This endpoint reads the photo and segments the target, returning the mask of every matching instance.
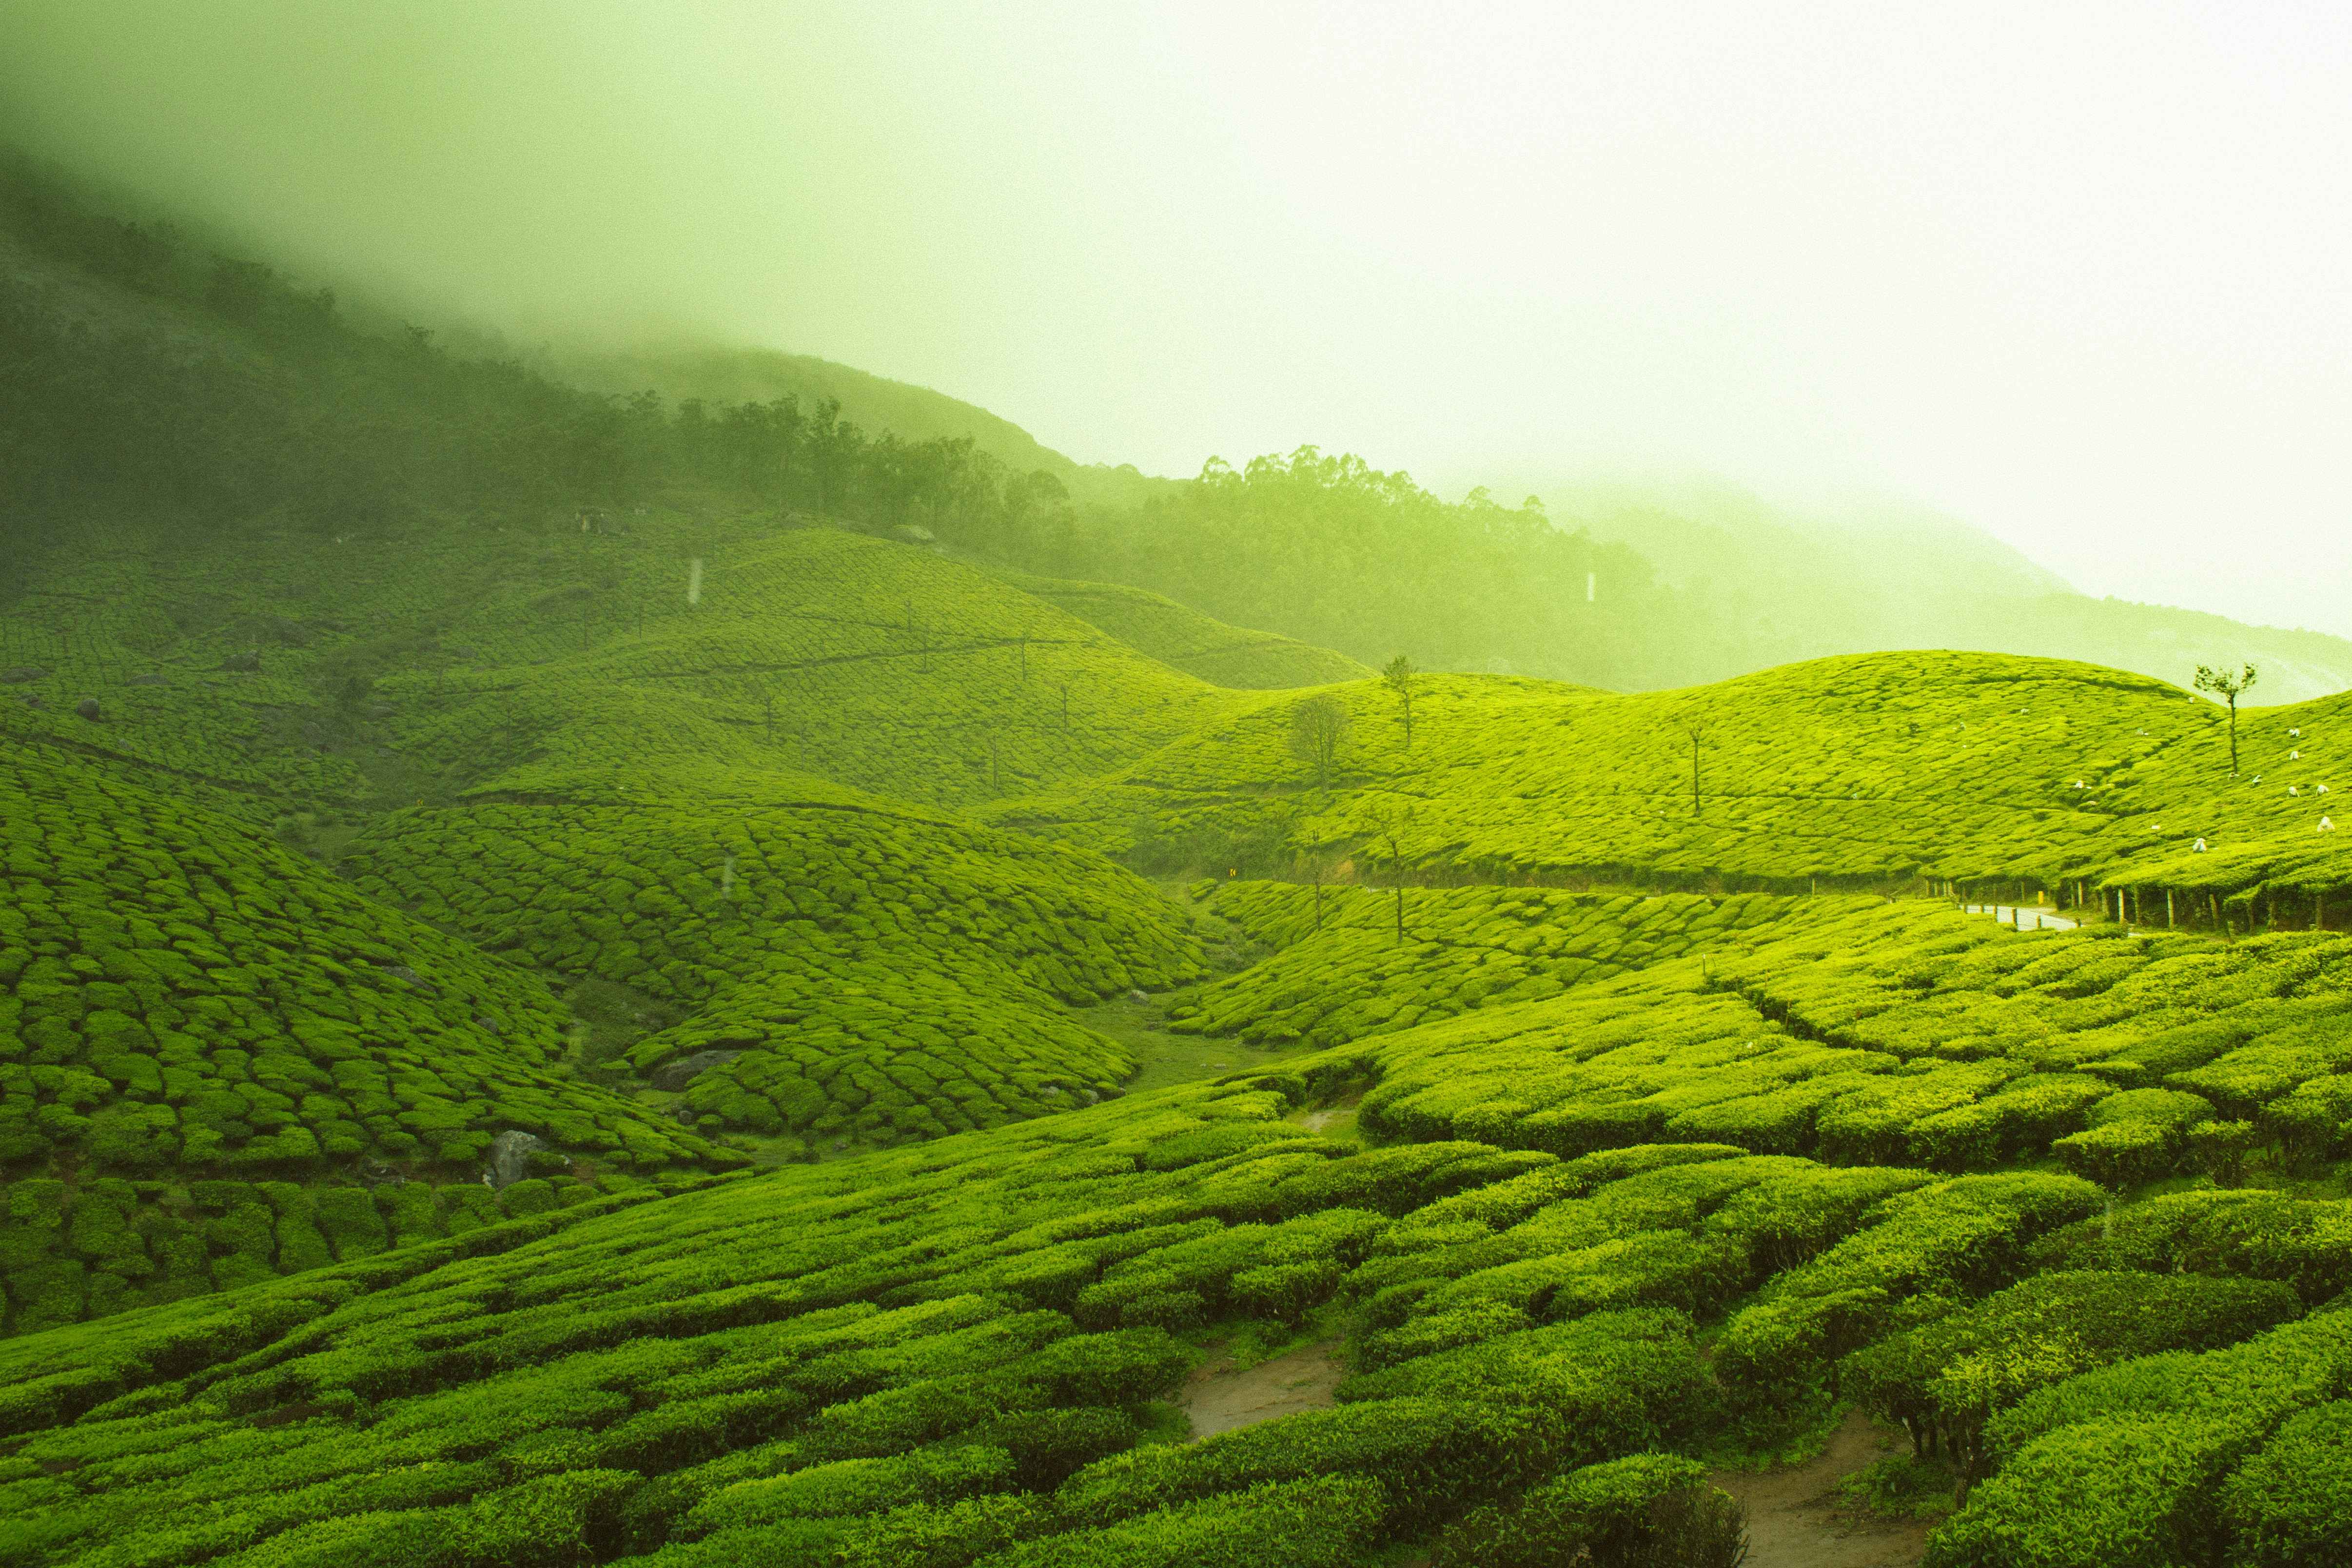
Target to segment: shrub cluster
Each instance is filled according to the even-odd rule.
[[[422,923],[377,908],[310,862],[232,825],[37,748],[13,748],[0,762],[0,814],[9,824],[0,872],[0,1162],[20,1173],[68,1156],[120,1175],[304,1175],[368,1158],[475,1171],[498,1131],[513,1128],[624,1168],[651,1169],[713,1157],[712,1146],[617,1095],[560,1076],[561,1011],[539,981]]]
[[[1280,951],[1239,973],[1207,986],[1171,1014],[1175,1032],[1235,1037],[1255,1044],[1334,1047],[1478,1008],[1547,999],[1586,981],[1606,978],[1711,944],[1725,935],[1783,917],[1790,901],[1755,895],[1717,900],[1696,896],[1599,896],[1489,886],[1410,893],[1405,942],[1396,941],[1391,894],[1353,887],[1316,889],[1265,880],[1216,883],[1204,906],[1257,941],[1276,944]]]
[[[730,1128],[814,1137],[930,1137],[1074,1105],[1112,1092],[1134,1067],[1126,1051],[1069,1018],[1065,1006],[1140,986],[1165,986],[1199,973],[1199,945],[1179,912],[1134,876],[1081,852],[869,803],[770,797],[747,804],[637,803],[584,787],[572,798],[404,810],[362,838],[347,858],[362,889],[567,974],[599,976],[688,1011],[686,1021],[638,1041],[629,1058],[642,1072],[706,1051],[739,1052],[693,1078],[688,1111]]]

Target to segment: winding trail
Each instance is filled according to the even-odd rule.
[[[1335,1343],[1314,1344],[1235,1371],[1228,1362],[1213,1362],[1194,1371],[1179,1395],[1179,1403],[1191,1421],[1193,1437],[1202,1438],[1303,1411],[1331,1406],[1335,1390],[1348,1373]]]
[[[1714,1484],[1740,1500],[1747,1507],[1750,1548],[1743,1568],[1914,1568],[1921,1562],[1930,1524],[1917,1521],[1887,1521],[1858,1516],[1836,1507],[1835,1483],[1894,1452],[1886,1436],[1860,1411],[1852,1412],[1821,1453],[1803,1464],[1759,1472],[1718,1470],[1710,1479]]]

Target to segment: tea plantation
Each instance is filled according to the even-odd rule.
[[[634,1044],[627,1064],[657,1079],[670,1062],[693,1068],[686,1113],[728,1128],[828,1141],[933,1136],[1074,1105],[1114,1091],[1136,1065],[1123,1048],[1072,1020],[1067,1006],[1136,988],[1174,985],[1200,974],[1200,944],[1179,910],[1139,879],[1081,852],[899,807],[814,781],[704,772],[682,775],[632,774],[626,785],[582,778],[562,795],[397,812],[354,844],[345,860],[361,890],[563,973],[596,975],[685,1009],[686,1018]]]
[[[1718,900],[1693,895],[1601,895],[1490,888],[1412,890],[1404,900],[1404,941],[1397,940],[1395,895],[1350,886],[1318,890],[1282,882],[1202,883],[1206,908],[1279,951],[1242,973],[1206,986],[1171,1012],[1176,1032],[1236,1037],[1257,1045],[1338,1045],[1475,1008],[1552,997],[1586,980],[1604,978],[1696,950],[1748,927],[1785,918],[1797,905],[1790,900],[1751,894]]]
[[[1705,1500],[1701,1467],[1664,1457],[1833,1388],[1905,1420],[1981,1479],[1931,1550],[1936,1563],[2168,1563],[2185,1538],[2276,1552],[2231,1561],[2317,1562],[2342,1520],[2305,1489],[2329,1473],[2352,1373],[2352,1218],[2344,1201],[2189,1191],[2103,1217],[2108,1192],[2070,1173],[1758,1153],[1725,1142],[1612,1140],[1579,1155],[1438,1136],[1366,1145],[1308,1132],[1289,1113],[1445,1050],[1460,1068],[1594,1068],[1593,1026],[1540,1037],[1522,1019],[1576,1004],[1558,999],[1495,1009],[1486,1053],[1465,1039],[1474,1015],[1310,1058],[1293,1073],[1242,1075],[841,1163],[786,1168],[576,1221],[559,1235],[472,1257],[404,1251],[0,1345],[10,1560],[36,1563],[1357,1563],[1385,1541],[1423,1538],[1445,1563],[1517,1561],[1562,1531],[1639,1538]],[[1241,1320],[1349,1333],[1359,1370],[1335,1405],[1188,1445],[1167,1442],[1168,1407],[1202,1325]],[[1994,996],[2065,944],[1949,920],[1918,933]],[[1745,960],[1759,978],[1856,919],[1834,913],[1822,928],[1759,941]],[[1673,1026],[1738,1058],[1755,1015]],[[1747,1071],[1785,1074],[1798,1046],[1756,1041]],[[1855,1047],[1815,1047],[1853,1059],[1852,1079],[1907,1076]],[[2135,1468],[2076,1502],[2084,1464]],[[2268,1240],[2217,1212],[2268,1207]],[[1382,1118],[1431,1114],[1381,1085]]]
[[[6,822],[0,929],[0,1165],[10,1175],[0,1231],[8,1329],[18,1331],[236,1284],[419,1237],[448,1235],[597,1194],[596,1179],[740,1160],[621,1096],[567,1077],[562,1013],[541,980],[437,930],[375,905],[312,863],[247,830],[36,745],[0,752],[0,819]],[[531,1133],[558,1183],[530,1178],[494,1194],[478,1184],[434,1190],[433,1180],[475,1184],[496,1136]]]
[[[1386,847],[1368,844],[1381,818],[1395,819],[1407,868],[1423,879],[1604,881],[1802,891],[1825,884],[1916,892],[1945,881],[2042,889],[2097,908],[2102,885],[2139,889],[2133,917],[2161,921],[2163,889],[2179,889],[2179,921],[2220,924],[2204,896],[2231,898],[2240,930],[2254,900],[2263,922],[2314,923],[2314,894],[2352,884],[2352,853],[2336,836],[2327,791],[2345,789],[2347,698],[2242,713],[2240,774],[2230,775],[2224,716],[2217,706],[2147,678],[2057,661],[1959,653],[1893,653],[1817,660],[1689,690],[1613,695],[1507,677],[1422,676],[1408,749],[1400,704],[1376,681],[1333,689],[1349,715],[1328,791],[1292,745],[1295,711],[1309,696],[1287,694],[1214,722],[1097,783],[991,805],[992,818],[1120,854],[1177,846],[1201,867],[1253,858],[1261,873],[1291,873],[1290,856],[1318,847],[1377,877],[1390,869]]]
[[[1817,662],[1696,690],[1625,696],[1503,677],[1420,676],[1412,713],[1358,666],[1122,589],[995,574],[913,546],[673,501],[573,537],[476,524],[439,541],[306,538],[254,562],[156,546],[50,562],[12,605],[0,658],[37,670],[0,699],[1,1024],[0,1564],[1013,1568],[1729,1563],[1740,1524],[1717,1475],[1868,1413],[1953,1505],[1925,1549],[1934,1568],[2309,1568],[2352,1552],[2352,936],[2328,812],[2336,700],[2242,713],[2234,778],[2218,710],[2141,677],[2041,661],[1916,652]],[[1330,1403],[1189,1441],[1187,1384],[1209,1361],[1325,1346],[1347,1366]],[[2074,908],[2082,930],[2021,933],[1938,896],[1948,883]],[[1304,703],[1347,710],[1328,788],[1293,741]],[[1143,1059],[1281,1058],[1144,1090]]]
[[[1000,570],[995,575],[1024,593],[1052,604],[1165,664],[1222,687],[1255,689],[1318,686],[1369,678],[1374,671],[1346,656],[1281,636],[1236,628],[1158,594],[1118,584],[1066,581]]]
[[[135,535],[42,558],[0,626],[0,661],[13,677],[0,726],[121,755],[208,789],[308,805],[449,795],[494,783],[530,788],[544,769],[666,761],[794,769],[925,803],[960,805],[1103,772],[1251,699],[1178,672],[1048,603],[925,550],[831,529],[667,510],[631,520],[628,530],[565,536],[480,525],[345,539],[293,534],[263,552],[185,550]],[[76,713],[82,698],[98,700],[97,721]]]

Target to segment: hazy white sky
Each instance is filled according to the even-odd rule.
[[[1976,521],[2087,589],[2352,633],[2352,5],[1250,5],[530,4],[0,1],[0,84],[38,146],[247,223],[311,265],[417,286],[530,331],[674,324],[833,358],[979,401],[1076,456],[1170,472],[1310,440],[1411,470],[1439,489],[1518,489],[1586,468],[1700,468],[1773,490],[1864,486],[1909,495]]]

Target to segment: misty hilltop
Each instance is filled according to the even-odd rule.
[[[402,525],[436,509],[537,497],[612,501],[679,472],[715,478],[772,465],[771,502],[923,530],[945,548],[1042,576],[1117,582],[1166,595],[1215,617],[1379,662],[1403,647],[1431,668],[1528,674],[1623,689],[1682,686],[1803,658],[1887,648],[1948,647],[2082,658],[2186,684],[2199,664],[2260,666],[2259,701],[2291,701],[2352,687],[2352,642],[2189,611],[2089,598],[1964,523],[1911,507],[1817,516],[1782,510],[1721,484],[1579,485],[1508,506],[1482,489],[1449,503],[1399,473],[1307,447],[1174,479],[1071,460],[995,412],[806,355],[718,347],[479,357],[486,340],[460,330],[447,351],[378,306],[302,285],[268,261],[210,252],[163,221],[116,217],[26,169],[8,187],[7,303],[27,371],[13,379],[24,432],[76,425],[72,437],[26,445],[15,480],[27,495],[93,494],[116,479],[219,514],[302,514],[322,527]],[[512,431],[454,467],[442,433],[456,420],[487,418]],[[168,363],[174,397],[156,401],[157,367]],[[99,447],[60,463],[74,440]]]
[[[1294,444],[1170,477],[1074,459],[976,402],[724,334],[513,348],[506,330],[297,264],[278,243],[0,166],[0,1562],[15,1568],[1687,1568],[1871,1559],[1895,1568],[2316,1568],[2352,1557],[2352,840],[2351,644],[2086,595],[1963,521],[1899,501],[1803,510],[1700,481],[1435,489],[1353,453]]]

